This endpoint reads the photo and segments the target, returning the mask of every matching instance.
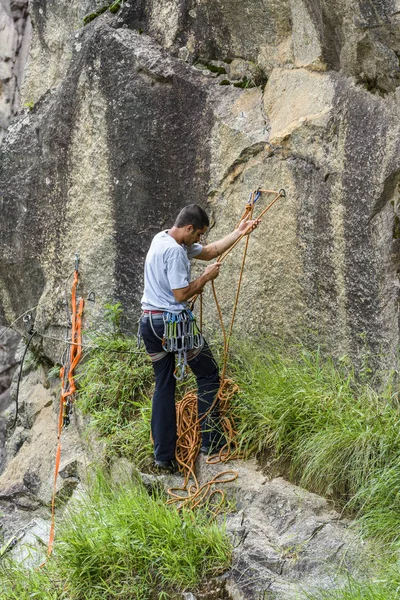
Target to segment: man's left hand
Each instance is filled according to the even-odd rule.
[[[240,234],[248,235],[249,234],[257,228],[261,221],[260,219],[256,219],[252,220],[246,218],[241,221],[241,222],[238,227],[237,230]]]

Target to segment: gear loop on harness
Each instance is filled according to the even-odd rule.
[[[178,353],[178,362],[174,372],[174,376],[178,381],[182,381],[188,376],[188,360],[187,355],[188,351],[202,348],[204,344],[204,340],[200,330],[197,325],[195,318],[189,307],[177,314],[166,311],[163,314],[164,330],[162,340],[162,346],[164,351]]]

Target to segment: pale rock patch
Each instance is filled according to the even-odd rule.
[[[313,72],[303,69],[290,70],[286,69],[275,69],[272,73],[264,93],[264,105],[265,111],[269,118],[271,127],[270,136],[270,143],[278,144],[292,133],[296,129],[309,124],[323,128],[327,125],[333,105],[335,89],[335,83],[330,76]]]

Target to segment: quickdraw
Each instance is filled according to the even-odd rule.
[[[182,381],[187,377],[188,371],[188,359],[187,357],[188,351],[202,348],[204,344],[203,337],[191,310],[187,308],[177,314],[169,312],[163,312],[164,329],[162,341],[162,346],[164,351],[177,353],[178,357],[177,365],[173,375],[178,381]]]

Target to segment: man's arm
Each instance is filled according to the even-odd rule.
[[[252,220],[244,219],[234,231],[217,241],[203,247],[202,252],[193,258],[208,261],[221,255],[232,246],[239,237],[244,234],[247,235],[253,231],[260,223],[259,219]]]
[[[184,288],[176,289],[172,289],[176,302],[181,302],[185,301],[189,299],[200,292],[201,292],[206,283],[214,279],[219,275],[220,265],[221,263],[217,262],[205,268],[204,273],[197,278]]]

